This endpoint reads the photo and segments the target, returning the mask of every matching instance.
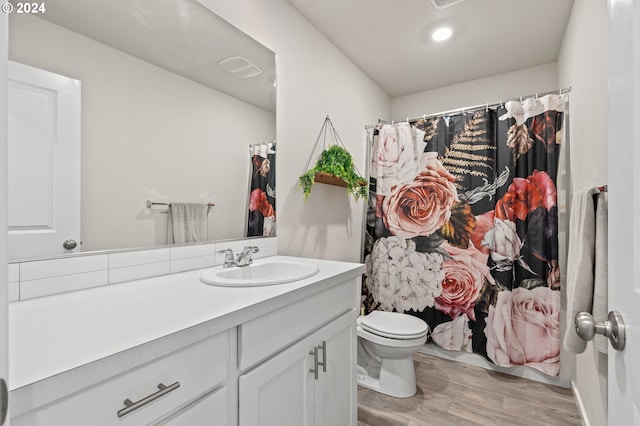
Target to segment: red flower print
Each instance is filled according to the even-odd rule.
[[[541,172],[534,170],[532,175],[526,178],[514,178],[505,195],[496,203],[495,214],[496,218],[505,220],[514,221],[516,219],[525,220],[529,212],[534,210],[540,207],[544,207],[548,211],[556,205],[557,195],[555,184],[549,175],[545,172]]]
[[[266,193],[260,189],[255,189],[250,193],[249,211],[260,211],[264,217],[274,216],[275,212],[272,206],[268,201]]]
[[[490,252],[489,248],[482,245],[482,241],[485,235],[489,230],[493,228],[494,224],[494,218],[495,214],[493,210],[492,210],[475,217],[476,221],[476,226],[472,235],[471,240],[475,248],[479,250],[483,253],[488,255]]]

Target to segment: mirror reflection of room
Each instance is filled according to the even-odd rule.
[[[49,185],[41,184],[39,188],[45,196],[29,197],[30,202],[9,204],[35,213],[40,232],[28,233],[46,235],[52,239],[51,245],[13,242],[26,226],[24,214],[12,214],[14,225],[10,245],[10,260],[75,252],[163,245],[171,242],[168,206],[159,204],[147,208],[146,201],[169,204],[180,202],[210,205],[204,222],[205,236],[191,242],[241,238],[250,235],[274,235],[275,226],[270,226],[266,233],[249,233],[251,215],[248,188],[252,179],[251,163],[247,161],[247,149],[275,139],[275,61],[273,53],[196,2],[183,0],[157,8],[142,23],[135,17],[142,13],[138,4],[125,8],[117,2],[101,2],[90,6],[71,1],[59,1],[42,16],[11,14],[9,59],[17,66],[25,66],[51,73],[54,80],[67,78],[77,87],[79,100],[76,122],[68,132],[78,134],[77,147],[58,153],[53,148],[30,150],[68,161],[60,164],[41,158],[42,167],[15,168],[13,194],[24,194],[25,175],[57,183],[57,174],[66,173],[63,188],[73,188],[64,200],[53,200],[57,190],[48,195]],[[236,76],[218,64],[223,58],[244,57],[261,72],[255,76]],[[163,19],[164,15],[175,17],[177,8],[191,17],[177,27]],[[55,232],[59,217],[73,218],[70,231]],[[275,205],[275,185],[273,181],[267,193],[271,205]],[[220,39],[228,40],[223,47],[218,46]],[[68,249],[70,243],[76,241],[76,248]],[[27,155],[27,164],[36,157]],[[264,227],[264,211],[260,220]]]

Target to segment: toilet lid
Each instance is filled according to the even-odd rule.
[[[367,315],[360,317],[360,324],[362,328],[375,334],[386,337],[410,338],[421,337],[427,332],[428,326],[424,321],[419,318],[406,314],[394,312],[374,311]]]

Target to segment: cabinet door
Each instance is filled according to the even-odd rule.
[[[314,336],[309,336],[250,371],[240,376],[239,381],[239,426],[313,426],[314,413],[313,406],[314,382],[314,374],[309,371],[313,366],[313,356],[308,355],[314,346]]]
[[[326,362],[326,371],[321,367],[315,390],[315,424],[327,426],[344,426],[357,424],[357,413],[356,344],[356,318],[358,313],[356,309],[340,317],[323,328],[316,333],[316,345],[327,349],[319,351],[319,362]]]

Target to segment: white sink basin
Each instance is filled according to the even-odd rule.
[[[246,266],[229,268],[217,267],[203,273],[199,278],[203,283],[216,286],[235,287],[243,287],[264,286],[291,282],[308,278],[318,273],[319,269],[315,264],[307,262],[283,260],[274,260],[272,261],[263,261]]]

